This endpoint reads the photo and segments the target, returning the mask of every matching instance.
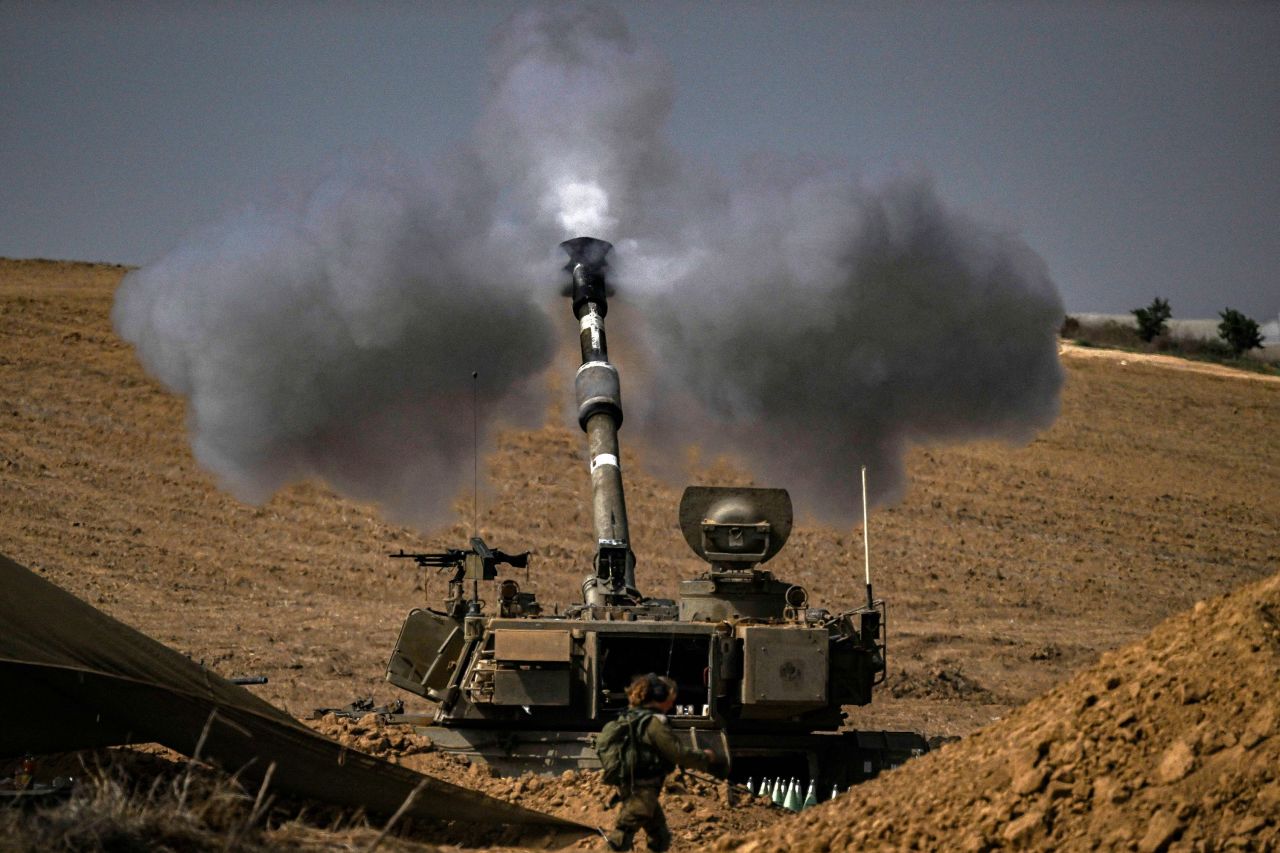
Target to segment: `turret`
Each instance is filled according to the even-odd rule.
[[[584,580],[583,593],[586,604],[595,606],[638,604],[641,598],[635,586],[635,558],[631,548],[620,464],[618,432],[623,420],[618,371],[608,360],[605,320],[610,290],[606,279],[607,255],[613,246],[609,242],[582,236],[564,242],[560,246],[570,255],[565,270],[571,275],[567,289],[580,330],[581,363],[575,379],[579,424],[587,435],[592,489],[593,523],[597,547],[593,573]]]

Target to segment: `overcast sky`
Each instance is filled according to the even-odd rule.
[[[651,2],[621,6],[636,35],[656,45],[670,60],[678,94],[669,134],[692,157],[737,160],[767,151],[847,160],[872,181],[905,170],[930,173],[949,204],[1018,233],[1045,258],[1070,311],[1122,312],[1164,295],[1178,317],[1211,316],[1228,304],[1264,321],[1280,314],[1280,3],[710,3]],[[316,167],[349,147],[385,143],[427,159],[465,140],[480,110],[489,35],[514,3],[18,3],[0,2],[0,255],[144,263],[174,246],[183,235],[251,201],[275,181]]]

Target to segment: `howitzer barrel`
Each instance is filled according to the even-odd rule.
[[[634,556],[631,550],[620,464],[617,432],[623,420],[618,370],[609,362],[604,320],[607,313],[606,257],[612,246],[606,241],[581,236],[560,244],[571,258],[565,268],[571,275],[570,291],[574,314],[579,322],[582,363],[575,377],[579,424],[588,436],[593,500],[593,524],[598,547],[594,574],[584,582],[584,593],[589,604],[607,604],[635,598]]]

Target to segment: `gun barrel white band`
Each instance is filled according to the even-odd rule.
[[[620,468],[618,458],[612,454],[604,453],[598,455],[591,460],[590,470],[593,472],[599,467],[603,465],[610,465],[616,468]]]
[[[589,331],[592,350],[600,350],[601,333],[603,325],[603,320],[598,314],[593,311],[589,311],[580,319],[580,329],[583,331]]]
[[[592,361],[583,362],[577,370],[575,376],[582,373],[587,370],[604,368],[617,374],[617,369],[611,362],[596,360]]]

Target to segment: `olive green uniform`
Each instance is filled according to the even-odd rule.
[[[621,808],[614,830],[605,836],[614,850],[630,850],[637,830],[644,829],[647,835],[649,850],[664,851],[670,847],[671,836],[659,799],[665,778],[677,766],[706,770],[710,762],[704,752],[680,745],[663,714],[653,713],[644,725],[638,748],[649,750],[660,759],[655,763],[661,768],[660,774],[641,779],[619,786]]]

